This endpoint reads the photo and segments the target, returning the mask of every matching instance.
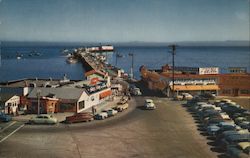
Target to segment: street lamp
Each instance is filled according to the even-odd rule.
[[[133,73],[134,65],[134,54],[132,53],[127,54],[132,57],[131,70],[131,74],[130,75],[133,80],[134,77],[134,71]]]
[[[40,100],[41,90],[39,88],[37,91],[37,103],[38,101],[37,108],[38,109],[37,112],[38,116],[40,113]]]

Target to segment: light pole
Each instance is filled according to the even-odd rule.
[[[38,116],[40,113],[40,98],[41,90],[39,88],[37,91],[37,103],[38,101],[37,108],[38,109],[37,112]]]
[[[131,70],[131,77],[133,80],[134,76],[134,71],[133,73],[134,67],[134,54],[133,53],[129,53],[129,57],[130,55],[132,57]]]

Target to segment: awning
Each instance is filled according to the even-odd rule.
[[[111,90],[107,90],[107,91],[100,93],[100,99],[110,96],[112,93],[112,91]]]
[[[177,90],[180,91],[192,91],[207,90],[219,90],[219,89],[218,85],[174,85],[174,90],[177,91]],[[172,89],[173,89],[171,85],[170,87]]]

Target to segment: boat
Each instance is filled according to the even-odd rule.
[[[66,62],[70,64],[74,64],[77,63],[77,59],[73,58],[74,57],[70,57],[68,58],[67,58]]]
[[[16,57],[19,61],[21,59],[23,55],[19,53],[16,53]]]
[[[68,54],[69,52],[69,50],[67,49],[63,49],[62,52],[62,54]]]

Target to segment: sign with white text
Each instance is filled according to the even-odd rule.
[[[209,67],[205,68],[199,68],[199,74],[219,74],[219,68],[217,67]]]

